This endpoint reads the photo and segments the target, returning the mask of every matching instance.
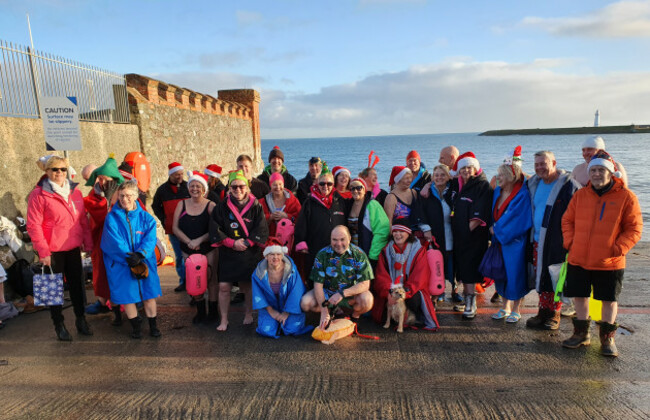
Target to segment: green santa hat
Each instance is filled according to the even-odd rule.
[[[119,172],[117,164],[113,154],[111,153],[103,165],[95,169],[91,174],[88,180],[85,185],[88,186],[92,186],[95,184],[97,176],[102,175],[112,178],[117,181],[118,185],[124,182],[124,179],[120,172]]]

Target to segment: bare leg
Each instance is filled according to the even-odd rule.
[[[148,318],[152,318],[157,316],[157,308],[155,299],[148,299],[143,302],[144,306],[144,310],[146,315]]]
[[[614,324],[617,316],[618,304],[614,301],[602,301],[602,309],[601,313],[602,321],[610,324]]]
[[[318,304],[315,298],[313,290],[308,291],[301,299],[300,305],[303,312],[315,312],[320,313],[321,309]]]
[[[219,308],[221,319],[219,326],[217,327],[217,331],[226,331],[228,326],[228,316],[230,301],[230,294],[232,287],[232,283],[219,283]]]
[[[132,319],[138,316],[138,312],[136,306],[136,304],[131,303],[129,304],[124,304],[123,306],[125,314],[126,314],[128,319]]]
[[[249,325],[253,323],[252,297],[252,284],[249,282],[240,282],[240,287],[241,291],[245,294],[245,315],[243,323],[245,325]]]
[[[368,291],[366,291],[354,296],[353,312],[352,317],[357,318],[364,313],[372,309],[373,304],[374,300],[372,293]]]
[[[583,298],[577,297],[573,299],[576,312],[576,319],[580,320],[584,320],[588,319],[589,315],[589,298]]]
[[[5,303],[4,288],[4,282],[0,282],[0,303]]]
[[[513,301],[512,302],[512,312],[515,312],[520,313],[520,307],[523,300],[523,299],[524,298]]]

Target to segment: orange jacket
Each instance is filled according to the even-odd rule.
[[[622,179],[614,178],[615,183],[609,191],[599,197],[589,184],[574,194],[562,219],[562,227],[564,248],[568,250],[568,262],[588,270],[616,270],[625,268],[626,263],[625,256],[634,245],[640,240],[642,231],[642,216],[637,197],[629,189],[625,188]]]

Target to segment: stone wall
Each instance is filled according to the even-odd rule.
[[[132,123],[140,127],[140,139],[142,150],[152,164],[152,190],[167,180],[167,166],[170,162],[179,161],[187,170],[203,170],[208,164],[217,164],[224,168],[224,174],[229,170],[235,169],[237,156],[244,153],[252,156],[257,173],[263,169],[259,131],[259,94],[253,90],[237,90],[219,91],[218,98],[202,94],[139,75],[129,74],[127,78],[127,84]]]
[[[11,219],[18,215],[26,216],[27,197],[43,173],[36,165],[37,158],[49,153],[57,154],[63,156],[63,152],[46,152],[42,122],[40,119],[0,117],[0,149],[3,153],[0,168],[0,214]],[[81,169],[90,162],[101,166],[110,153],[114,153],[118,163],[128,152],[140,150],[138,127],[130,124],[116,124],[80,122],[83,151],[69,151],[70,163],[78,173],[76,181],[82,183]],[[83,186],[84,196],[90,189]]]

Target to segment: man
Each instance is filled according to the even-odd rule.
[[[238,156],[236,163],[237,163],[237,169],[242,171],[249,182],[250,186],[251,193],[258,199],[263,199],[270,191],[270,187],[268,183],[263,182],[256,178],[253,178],[252,173],[252,165],[253,163],[251,157],[245,154],[241,154],[243,155]]]
[[[208,176],[208,191],[207,198],[213,202],[218,203],[224,199],[226,188],[223,184],[220,179],[222,172],[222,167],[216,164],[212,164],[207,166],[204,170],[204,174]]]
[[[284,187],[295,194],[298,186],[295,178],[288,172],[286,167],[284,164],[284,155],[277,145],[270,151],[268,159],[269,163],[258,177],[258,179],[268,185],[270,175],[274,173],[279,173],[283,176],[284,182]]]
[[[410,169],[413,174],[413,180],[411,183],[410,188],[420,192],[426,184],[431,181],[431,176],[426,170],[423,164],[421,164],[421,160],[420,156],[418,152],[413,150],[408,153],[406,160],[406,166]]]
[[[572,199],[562,220],[562,230],[564,241],[564,246],[568,251],[568,260],[564,294],[575,299],[576,316],[573,320],[574,332],[570,338],[562,342],[563,347],[572,349],[590,345],[590,337],[589,300],[593,291],[593,298],[602,301],[600,328],[601,355],[612,357],[619,356],[614,339],[618,325],[615,321],[618,308],[617,301],[621,291],[627,254],[641,238],[643,222],[641,211],[637,197],[623,184],[616,163],[606,151],[599,150],[592,158],[588,166],[589,182],[587,186],[577,191]]]
[[[445,147],[441,149],[439,159],[439,163],[446,165],[450,169],[454,167],[454,165],[460,154],[458,149],[455,146],[451,145]]]
[[[174,290],[178,292],[186,291],[185,282],[185,268],[180,245],[180,241],[173,233],[172,228],[174,211],[178,203],[183,199],[190,198],[187,183],[183,178],[184,167],[179,162],[173,162],[168,165],[168,181],[161,185],[157,190],[154,196],[152,206],[152,210],[163,226],[174,251],[176,271],[179,277],[179,285]]]
[[[318,178],[322,171],[322,162],[320,157],[312,157],[309,161],[309,170],[306,176],[299,181],[298,184],[296,196],[301,204],[302,205],[309,195],[310,193],[311,186],[317,183]]]
[[[331,233],[331,245],[321,250],[316,256],[310,277],[314,284],[314,288],[303,296],[301,303],[301,307],[304,312],[311,311],[320,313],[320,328],[325,329],[330,320],[328,308],[323,306],[323,302],[328,301],[330,305],[334,305],[352,312],[351,319],[357,323],[360,315],[370,310],[373,305],[373,295],[369,290],[371,281],[374,277],[368,258],[361,249],[350,243],[351,237],[347,227],[340,225],[334,228]]]
[[[538,314],[527,320],[526,327],[535,329],[556,330],[560,327],[560,321],[562,302],[554,302],[554,292],[555,288],[549,270],[549,266],[564,263],[566,256],[566,251],[563,247],[562,226],[562,218],[575,192],[581,186],[572,178],[570,173],[556,167],[556,161],[553,153],[549,151],[538,151],[534,156],[535,175],[526,180],[530,196],[533,216],[533,226],[530,239],[533,248],[532,263],[535,271],[536,289],[539,295]]]
[[[572,177],[580,183],[582,187],[586,186],[589,181],[588,165],[591,159],[596,153],[599,150],[606,151],[604,139],[600,136],[591,136],[584,141],[582,145],[582,155],[585,161],[574,168],[572,172]],[[617,163],[618,170],[621,174],[621,178],[625,186],[629,185],[626,172],[622,165],[618,161]]]

